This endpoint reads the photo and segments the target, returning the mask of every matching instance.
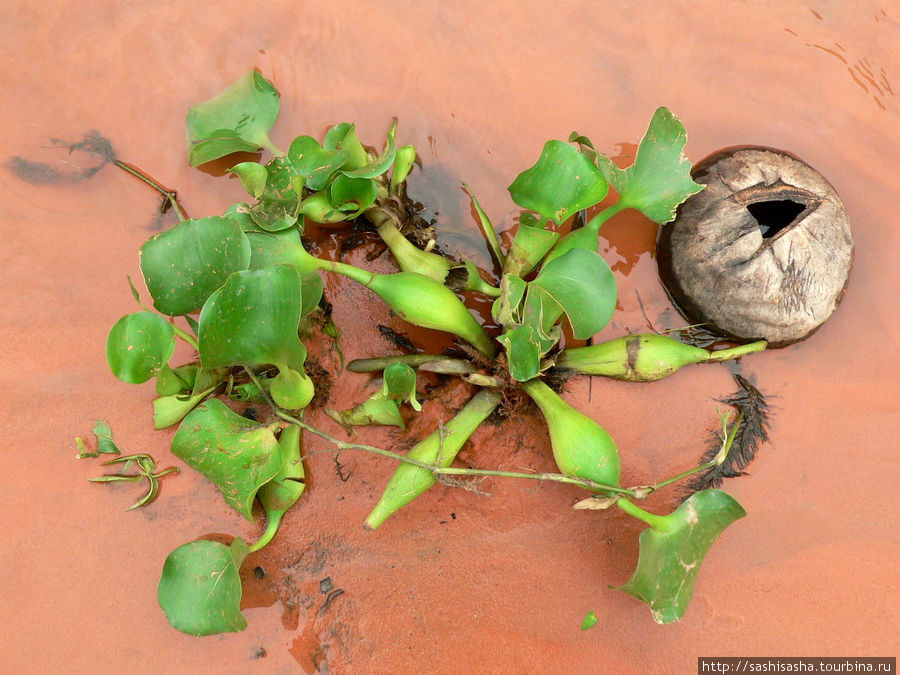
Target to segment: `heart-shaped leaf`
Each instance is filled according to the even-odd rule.
[[[354,178],[340,173],[328,187],[327,194],[332,207],[338,211],[351,212],[351,218],[361,213],[375,201],[378,192],[376,182],[369,178]]]
[[[655,524],[641,532],[639,558],[636,570],[628,582],[620,589],[649,604],[654,618],[658,623],[667,623],[678,620],[682,617],[691,599],[697,575],[702,561],[711,546],[724,529],[746,514],[740,504],[728,494],[719,490],[705,490],[693,494],[670,515],[654,517]]]
[[[299,338],[297,332],[303,306],[303,287],[300,274],[295,267],[286,264],[261,269],[241,271],[231,275],[223,286],[211,296],[204,306],[199,318],[199,351],[201,363],[208,369],[233,365],[253,366],[273,364],[301,370],[306,357],[306,350]]]
[[[597,155],[600,169],[619,194],[621,206],[638,209],[651,220],[659,224],[664,224],[674,219],[677,206],[690,196],[704,188],[691,179],[691,162],[683,156],[683,152],[686,141],[686,132],[680,121],[664,106],[655,111],[648,128],[639,145],[634,164],[626,169],[619,169],[608,157]]]
[[[228,503],[248,519],[252,521],[252,503],[259,488],[277,474],[281,465],[281,452],[273,431],[274,426],[263,426],[232,411],[219,399],[213,398],[199,406],[185,417],[172,440],[172,452],[217,485]]]
[[[252,152],[264,148],[271,148],[268,132],[276,120],[279,109],[279,95],[276,89],[255,70],[241,77],[220,94],[213,98],[192,107],[187,114],[187,127],[190,165],[196,166],[235,152],[243,151]]]
[[[106,345],[106,355],[108,364],[114,375],[125,382],[138,384],[145,382],[158,373],[171,357],[175,347],[174,327],[162,316],[148,311],[142,311],[124,316],[115,323],[108,334]]]
[[[351,170],[343,169],[342,172],[346,176],[358,178],[375,178],[387,172],[393,163],[396,155],[395,135],[397,124],[396,118],[392,126],[387,135],[386,142],[382,154],[364,166]]]
[[[239,569],[249,551],[247,544],[238,537],[230,546],[207,540],[198,540],[178,547],[166,559],[158,587],[158,601],[172,626],[182,632],[197,636],[209,635],[227,632],[238,632],[246,629],[247,623],[240,610],[242,591]]]
[[[354,170],[364,166],[368,163],[368,154],[358,139],[355,130],[355,125],[345,122],[332,127],[326,134],[323,143],[323,149],[331,151],[346,151],[347,159],[343,166],[344,170]]]
[[[608,184],[600,170],[586,157],[572,146],[561,141],[551,140],[546,143],[538,160],[534,166],[520,174],[508,188],[512,199],[518,204],[560,224],[579,211],[590,207],[602,201],[608,192]]]
[[[416,398],[416,373],[414,369],[403,363],[392,363],[383,371],[384,379],[382,393],[387,396],[397,401],[408,401],[415,411],[421,411],[421,405]]]
[[[237,222],[226,217],[210,217],[183,221],[167,231],[153,236],[140,249],[141,270],[156,309],[162,313],[173,316],[186,314],[200,308],[211,294],[223,284],[230,273],[247,269],[250,259],[250,244]]]
[[[288,157],[298,175],[302,177],[305,185],[311,191],[319,191],[325,188],[330,178],[347,162],[349,155],[346,150],[328,150],[322,147],[313,137],[304,135],[296,138],[291,144],[288,151]]]
[[[578,339],[586,339],[593,336],[609,322],[615,309],[617,294],[615,278],[606,262],[597,252],[582,248],[574,248],[545,264],[537,278],[531,282],[529,286],[539,288],[555,300],[563,309],[571,322],[574,336]]]
[[[299,178],[291,161],[284,157],[273,157],[265,167],[266,173],[265,185],[257,203],[248,209],[248,215],[257,226],[265,231],[276,232],[292,227],[296,224],[299,210],[300,198],[299,192],[295,187],[295,179]]]
[[[242,162],[232,167],[229,171],[237,175],[246,191],[257,200],[262,196],[266,186],[267,176],[267,172],[266,167],[256,162]]]

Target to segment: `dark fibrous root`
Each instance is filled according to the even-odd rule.
[[[731,406],[743,415],[731,448],[724,462],[693,478],[686,486],[687,495],[705,489],[720,487],[724,479],[745,475],[745,469],[754,458],[760,446],[768,441],[769,419],[769,406],[763,394],[742,375],[733,374],[739,390],[720,401],[725,404]],[[716,456],[721,448],[722,439],[716,436],[703,456],[701,463],[709,462]]]

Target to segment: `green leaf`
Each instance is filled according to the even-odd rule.
[[[233,365],[254,366],[271,364],[301,370],[306,357],[306,351],[297,334],[303,303],[303,291],[300,273],[292,266],[278,265],[258,270],[248,270],[232,274],[223,286],[211,296],[202,309],[199,321],[199,355],[204,368],[209,369]]]
[[[203,219],[183,221],[169,230],[153,236],[141,247],[140,256],[141,270],[157,310],[170,316],[182,315],[199,309],[210,295],[223,284],[230,273],[247,269],[250,259],[250,244],[236,221],[223,217],[209,217]]]
[[[502,276],[500,285],[501,295],[492,305],[492,316],[498,323],[504,326],[514,326],[520,324],[521,314],[520,306],[527,290],[527,283],[519,277],[513,274],[507,273]]]
[[[265,231],[275,232],[290,228],[296,224],[300,201],[300,196],[294,185],[294,181],[297,176],[297,172],[289,159],[284,157],[273,157],[265,167],[266,173],[265,185],[257,203],[248,209],[248,213],[253,222]]]
[[[229,171],[237,175],[246,191],[252,196],[257,199],[261,197],[266,187],[267,175],[266,167],[256,162],[242,162],[232,167]]]
[[[96,437],[97,441],[97,452],[107,454],[120,454],[120,450],[112,438],[112,433],[110,425],[105,420],[98,420],[95,424],[92,430]]]
[[[530,286],[539,288],[544,291],[560,305],[570,320],[574,336],[578,339],[586,339],[593,336],[609,322],[615,309],[617,294],[615,278],[606,262],[597,252],[581,248],[574,248],[547,263]]]
[[[273,431],[274,426],[266,427],[233,412],[220,399],[214,398],[203,403],[185,417],[172,441],[172,452],[219,487],[227,503],[247,518],[252,521],[252,504],[258,489],[277,474],[281,465],[281,452]]]
[[[327,195],[332,208],[345,212],[351,212],[350,218],[355,217],[361,213],[376,200],[378,192],[376,181],[369,178],[354,178],[340,173],[327,188]]]
[[[264,232],[254,231],[246,233],[251,249],[251,257],[248,269],[255,270],[285,264],[294,266],[300,273],[306,283],[306,277],[315,274],[318,267],[312,257],[305,251],[299,232],[295,227],[275,232]]]
[[[421,405],[416,398],[416,373],[414,369],[403,363],[393,363],[384,370],[383,394],[399,401],[408,400],[411,406],[417,411],[421,411]]]
[[[498,339],[503,344],[506,351],[510,374],[518,381],[526,381],[535,377],[540,372],[540,360],[542,353],[540,341],[536,335],[536,329],[530,323],[506,330]]]
[[[154,429],[162,429],[171,426],[179,422],[204,398],[212,392],[212,388],[189,395],[175,394],[156,397],[152,402]]]
[[[595,612],[590,611],[586,614],[580,628],[584,631],[589,629],[596,625],[598,622]]]
[[[243,631],[248,624],[240,611],[242,591],[239,569],[250,549],[242,539],[236,538],[230,547],[214,541],[198,540],[178,547],[166,559],[158,587],[158,601],[172,626],[178,630],[196,636]]]
[[[518,204],[560,224],[579,211],[601,202],[608,192],[608,185],[599,169],[584,155],[567,143],[551,140],[546,143],[540,157],[534,166],[520,174],[508,188],[513,200]]]
[[[125,315],[115,323],[108,334],[106,345],[106,357],[109,366],[114,375],[125,382],[138,384],[145,382],[155,375],[170,360],[175,348],[175,338],[173,326],[163,317],[148,310]]]
[[[325,188],[330,178],[347,162],[349,155],[346,150],[326,150],[313,137],[304,135],[296,138],[291,144],[288,151],[288,157],[298,175],[302,177],[305,185],[310,190],[316,192]]]
[[[686,141],[686,132],[680,121],[664,106],[655,111],[648,128],[638,148],[634,164],[626,169],[620,169],[607,157],[598,154],[599,168],[619,193],[621,206],[638,209],[651,220],[659,224],[665,224],[673,219],[678,205],[703,188],[691,179],[691,162],[683,156],[683,151]]]
[[[702,561],[711,546],[724,529],[746,514],[740,504],[728,494],[719,490],[705,490],[693,494],[672,513],[666,516],[655,516],[653,525],[641,533],[639,558],[636,570],[630,580],[620,589],[649,604],[654,618],[658,623],[667,623],[678,620],[682,617],[691,599],[697,575]]]
[[[323,142],[323,149],[331,151],[346,151],[347,159],[342,168],[352,170],[365,166],[368,162],[367,152],[358,139],[355,130],[355,125],[348,123],[341,123],[332,128],[327,132]]]
[[[273,480],[261,487],[258,494],[259,500],[266,512],[267,522],[266,530],[257,542],[251,547],[252,552],[258,550],[270,542],[277,532],[284,513],[296,503],[305,490],[305,473],[301,458],[301,436],[299,427],[292,425],[281,431],[279,442],[282,452],[282,463],[280,471]]]
[[[364,166],[351,170],[343,169],[342,172],[346,176],[358,178],[375,178],[387,172],[393,163],[396,155],[395,134],[397,123],[396,118],[392,126],[387,135],[385,146],[382,154]]]
[[[340,411],[325,408],[326,413],[349,431],[349,427],[356,426],[378,425],[395,426],[405,430],[405,424],[402,418],[397,402],[391,398],[384,396],[380,391],[371,396],[362,403],[348,410]]]
[[[399,186],[405,182],[416,160],[416,152],[413,145],[406,145],[397,149],[395,160],[390,183],[390,192],[396,195]]]
[[[254,70],[241,77],[219,95],[192,107],[187,114],[187,129],[190,164],[196,166],[238,151],[252,152],[272,146],[267,133],[276,120],[279,109],[279,94],[273,86]]]
[[[503,272],[514,274],[521,277],[528,275],[550,250],[559,238],[559,233],[554,231],[534,226],[534,217],[527,213],[523,213],[504,263]]]

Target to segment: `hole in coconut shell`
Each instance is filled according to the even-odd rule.
[[[757,222],[760,232],[764,239],[771,238],[794,223],[798,216],[807,208],[806,204],[787,199],[765,201],[748,204],[746,208]]]

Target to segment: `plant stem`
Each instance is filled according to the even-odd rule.
[[[603,493],[610,492],[636,497],[641,496],[632,489],[600,484],[590,480],[554,473],[527,473],[490,470],[443,467],[418,461],[401,454],[373,446],[343,441],[339,440],[291,415],[280,408],[266,395],[269,403],[276,415],[285,421],[322,438],[332,444],[339,450],[361,450],[409,464],[425,469],[436,475],[475,476],[488,476],[520,478],[577,485],[593,492]],[[261,386],[255,374],[249,369],[245,369],[249,377],[265,395],[265,391]]]
[[[138,168],[130,164],[117,159],[113,159],[113,163],[121,169],[134,176],[151,187],[162,195],[165,200],[163,203],[163,212],[165,212],[167,204],[170,204],[180,221],[188,220],[188,216],[181,206],[177,198],[177,192],[166,187]]]
[[[614,204],[608,207],[596,215],[584,226],[593,230],[599,232],[600,227],[611,218],[618,213],[628,207],[619,200]]]
[[[259,550],[268,544],[273,538],[278,531],[283,514],[283,512],[275,512],[270,516],[267,515],[267,522],[266,529],[257,541],[250,547],[249,552],[252,553]]]
[[[192,336],[173,324],[171,324],[175,334],[189,344],[194,350],[198,350],[199,346],[197,340]]]
[[[630,515],[646,523],[658,531],[666,531],[669,527],[668,520],[663,516],[653,514],[637,506],[625,498],[620,498],[615,502],[617,506]]]
[[[393,363],[402,363],[410,366],[414,368],[424,363],[438,361],[456,361],[459,359],[442,355],[428,354],[402,354],[404,355],[388,356],[354,360],[347,364],[347,369],[352,372],[362,373],[367,372],[375,372],[383,370]]]
[[[710,352],[711,355],[707,362],[714,362],[723,361],[731,359],[735,359],[747,354],[765,350],[767,346],[767,342],[762,340],[727,349],[724,349]]]
[[[713,459],[698,466],[683,472],[677,475],[645,488],[647,495],[671,484],[679,481],[692,475],[712,468],[723,463],[727,457],[733,444],[736,433],[742,423],[743,417],[743,412],[739,412],[735,420],[731,429],[723,442],[722,448]]]

